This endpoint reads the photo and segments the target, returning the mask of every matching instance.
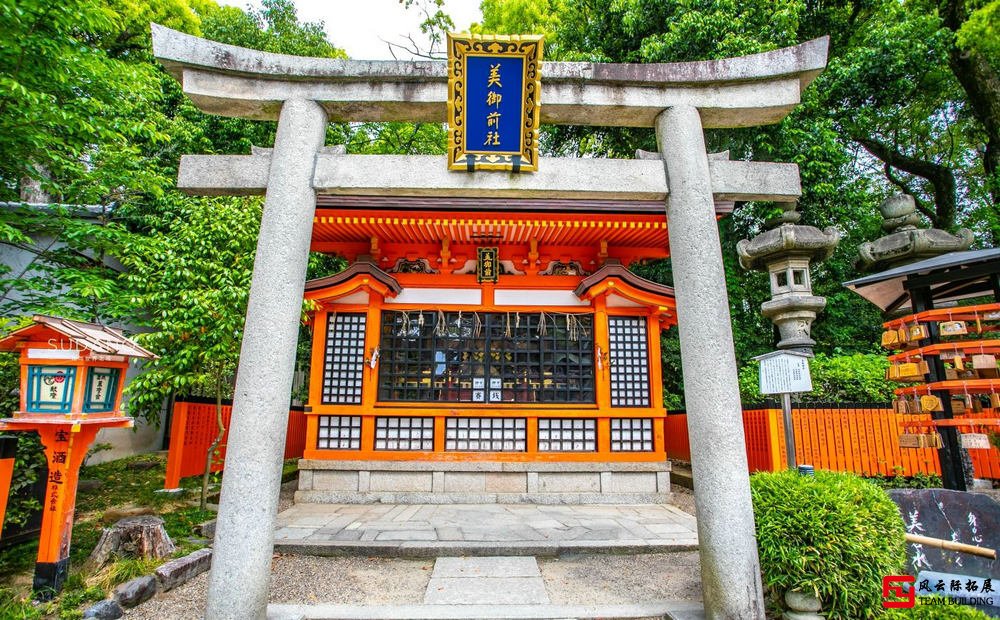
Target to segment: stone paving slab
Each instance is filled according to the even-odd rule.
[[[335,604],[302,605],[270,604],[267,610],[267,620],[540,620],[575,619],[635,620],[639,619],[704,620],[702,604],[680,601],[663,601],[630,605],[517,605],[500,606],[492,605],[391,605],[378,606]]]
[[[502,557],[489,556],[485,557],[441,557],[436,560],[431,578],[512,577],[541,577],[541,573],[537,563],[533,557]]]
[[[296,504],[278,515],[278,525],[275,532],[275,551],[314,555],[375,555],[397,557],[413,557],[522,555],[547,556],[573,552],[602,553],[656,553],[698,549],[695,517],[669,505],[547,505],[483,504],[418,504],[414,505]]]
[[[424,604],[475,605],[521,605],[546,604],[550,603],[541,577],[512,577],[508,578],[494,577],[464,578],[431,578],[424,599]]]

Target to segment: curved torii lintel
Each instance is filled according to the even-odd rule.
[[[411,121],[444,122],[447,93],[446,61],[374,61],[300,57],[264,52],[218,43],[152,24],[153,55],[182,83],[184,91],[201,110],[212,114],[274,121],[283,101],[294,97],[315,100],[323,105],[331,121]],[[660,111],[680,104],[698,107],[705,128],[746,127],[779,122],[799,101],[801,92],[826,65],[829,38],[823,37],[799,45],[737,58],[695,62],[644,64],[548,62],[542,64],[544,86],[541,122],[548,124],[651,127]]]

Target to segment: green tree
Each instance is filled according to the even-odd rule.
[[[873,157],[858,157],[859,146],[845,138],[840,122],[849,112],[834,116],[820,80],[803,94],[803,103],[778,126],[705,132],[709,151],[729,151],[731,158],[798,163],[804,192],[799,202],[805,224],[839,227],[845,236],[835,257],[814,268],[814,291],[828,298],[828,308],[813,327],[819,351],[832,353],[873,350],[880,317],[875,308],[839,285],[855,275],[853,263],[857,245],[880,234],[876,206],[888,188],[888,180],[873,165]],[[779,6],[766,2],[686,2],[643,0],[567,0],[561,5],[548,5],[554,16],[532,17],[535,24],[555,24],[556,59],[608,62],[670,62],[721,58],[772,50],[831,32],[834,38],[831,70],[838,61],[841,40],[858,33],[847,25],[850,7],[791,2]],[[735,243],[759,233],[773,205],[738,202],[732,215],[719,221],[738,361],[744,363],[753,356],[772,349],[775,341],[771,324],[760,315],[759,305],[770,296],[765,275],[745,272],[736,265]],[[545,129],[542,147],[552,154],[633,158],[636,149],[657,150],[655,138],[651,129],[559,127]],[[521,0],[485,0],[483,31],[510,32],[510,28],[532,23],[512,16],[506,24],[503,15],[524,15],[514,10]],[[680,394],[679,350],[674,329],[664,342],[664,380],[667,394]],[[645,277],[669,284],[669,262],[632,266]],[[547,6],[538,1],[533,8]]]

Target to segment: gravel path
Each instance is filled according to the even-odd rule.
[[[556,558],[538,558],[538,564],[552,604],[575,604],[598,605],[631,604],[661,600],[701,601],[701,584],[698,552],[680,552],[667,554],[652,554],[625,556],[603,555],[586,555]]]
[[[623,604],[670,599],[681,600],[700,600],[700,574],[697,551],[678,553],[625,556],[601,555],[580,555],[538,559],[538,563],[551,601],[555,604]],[[415,560],[362,557],[322,557],[275,554],[272,564],[272,577],[269,601],[273,603],[405,604],[421,603],[434,566],[434,560]],[[128,620],[198,619],[204,610],[207,585],[207,572],[179,587],[125,613]],[[689,489],[673,484],[673,505],[690,514],[694,513],[693,495]],[[280,512],[292,505],[294,483],[283,485],[279,505]]]
[[[276,554],[272,562],[272,576],[269,603],[305,603],[397,604],[421,602],[433,567],[433,561],[348,557],[340,558],[282,555]],[[200,619],[205,606],[208,573],[204,573],[187,583],[127,612],[125,617],[131,620]]]

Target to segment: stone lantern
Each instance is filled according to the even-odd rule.
[[[796,212],[796,203],[784,203],[782,215],[767,222],[769,229],[750,240],[742,240],[736,245],[740,263],[744,269],[766,270],[770,277],[771,299],[761,305],[762,314],[777,326],[780,334],[779,349],[793,350],[810,353],[816,342],[810,338],[811,324],[826,304],[826,299],[812,294],[809,266],[811,261],[821,262],[831,255],[840,240],[839,232],[831,227],[821,231],[815,227],[797,224],[802,214]]]
[[[876,272],[951,252],[969,249],[974,241],[974,234],[968,229],[959,229],[955,235],[936,228],[922,229],[917,227],[922,221],[916,210],[914,198],[906,194],[897,194],[885,200],[879,208],[884,219],[882,227],[886,234],[872,242],[867,242],[860,245],[857,266],[860,271]]]

